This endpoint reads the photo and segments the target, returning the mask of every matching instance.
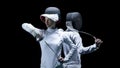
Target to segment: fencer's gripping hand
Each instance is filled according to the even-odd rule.
[[[32,34],[35,38],[38,33],[39,35],[39,29],[35,28],[32,24],[28,23],[23,23],[22,26],[23,29],[31,34]]]
[[[64,58],[63,57],[59,57],[58,60],[61,64],[62,63],[64,62]]]
[[[22,28],[28,32],[31,32],[34,28],[34,26],[32,24],[28,23],[23,23],[22,26]]]
[[[97,47],[98,49],[103,42],[101,39],[97,38],[95,39],[95,43]]]

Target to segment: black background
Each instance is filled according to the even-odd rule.
[[[90,33],[103,40],[103,44],[101,45],[100,49],[95,52],[88,54],[84,55],[83,54],[81,58],[82,62],[82,68],[102,68],[112,66],[114,62],[113,61],[113,56],[115,56],[116,55],[113,49],[115,49],[116,48],[111,46],[113,46],[113,40],[112,40],[114,36],[114,29],[110,27],[114,27],[113,26],[110,22],[112,22],[111,16],[113,15],[112,12],[113,9],[114,11],[114,7],[112,8],[108,1],[100,0],[77,0],[54,0],[23,0],[16,0],[18,1],[14,1],[14,3],[9,3],[7,6],[8,9],[7,10],[4,8],[6,11],[4,17],[8,20],[4,20],[5,24],[6,25],[8,26],[6,34],[6,37],[10,37],[8,41],[10,41],[10,43],[6,43],[9,44],[11,43],[11,46],[8,46],[8,54],[7,56],[11,56],[7,59],[10,59],[9,63],[13,62],[15,62],[11,64],[12,67],[21,68],[39,68],[41,55],[41,50],[39,44],[34,37],[25,31],[21,28],[21,24],[25,22],[28,22],[32,24],[36,27],[43,29],[46,29],[45,25],[42,23],[41,22],[39,18],[40,14],[44,13],[44,10],[48,7],[52,6],[57,7],[61,10],[62,23],[60,23],[59,27],[65,29],[66,29],[65,24],[65,19],[66,13],[74,11],[80,12],[82,16],[83,20],[83,25],[81,29],[83,31]],[[81,35],[83,39],[84,47],[93,43],[93,39],[91,37],[87,36],[81,34]],[[12,33],[12,30],[16,30],[14,31]],[[11,47],[12,45],[12,49],[10,47]],[[5,40],[6,42],[6,39]]]

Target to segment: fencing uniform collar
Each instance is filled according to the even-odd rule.
[[[57,29],[58,28],[52,29],[53,28],[49,28],[48,27],[47,32],[51,32],[49,33],[56,31]]]

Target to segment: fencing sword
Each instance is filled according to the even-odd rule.
[[[94,40],[97,39],[95,36],[87,32],[83,31],[77,31],[83,34],[85,34],[92,37]]]

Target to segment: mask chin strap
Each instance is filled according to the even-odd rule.
[[[95,36],[89,33],[83,31],[79,31],[80,33],[85,34],[91,36],[95,41],[96,37]]]

